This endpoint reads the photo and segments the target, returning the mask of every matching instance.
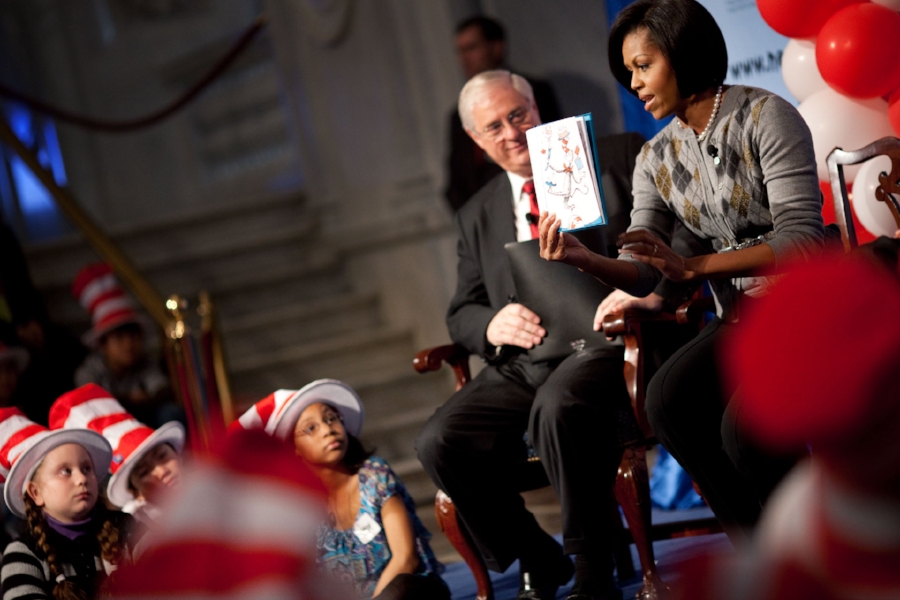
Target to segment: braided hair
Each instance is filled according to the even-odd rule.
[[[42,511],[27,492],[24,496],[27,527],[35,542],[38,556],[42,556],[47,561],[51,576],[56,582],[52,592],[54,600],[88,600],[87,592],[79,588],[75,582],[66,579],[55,550],[49,541],[47,533],[49,526]],[[110,511],[102,500],[97,503],[94,519],[102,519],[103,523],[97,533],[97,540],[100,546],[102,559],[113,565],[118,565],[124,556],[124,543],[120,520],[116,518],[117,513]]]
[[[26,511],[26,520],[28,528],[35,541],[38,553],[43,555],[49,566],[50,574],[56,583],[52,591],[53,596],[55,600],[87,600],[87,595],[84,590],[78,588],[75,583],[66,579],[61,567],[58,563],[55,551],[48,540],[47,533],[49,526],[40,507],[39,508],[27,492],[24,496]]]
[[[123,558],[125,549],[123,525],[120,513],[109,510],[105,502],[101,499],[97,503],[95,518],[104,522],[97,534],[97,539],[101,549],[101,557],[112,565],[118,565]]]

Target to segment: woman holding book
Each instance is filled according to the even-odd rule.
[[[711,508],[733,536],[752,527],[760,512],[761,504],[792,462],[758,454],[739,436],[736,421],[738,402],[729,400],[736,388],[719,378],[716,351],[720,340],[739,318],[741,308],[765,292],[770,279],[762,274],[796,257],[807,257],[820,251],[825,240],[812,137],[801,116],[788,102],[767,91],[745,86],[724,86],[728,59],[723,35],[709,12],[694,0],[639,0],[624,9],[613,24],[609,40],[609,62],[615,77],[644,103],[644,107],[658,120],[674,115],[674,119],[641,150],[633,177],[634,206],[628,231],[619,238],[619,260],[593,254],[570,235],[559,232],[560,220],[554,215],[542,214],[540,224],[542,257],[571,264],[632,295],[647,296],[663,276],[675,281],[710,280],[718,313],[703,332],[669,359],[653,378],[647,391],[646,410],[656,436],[700,486]],[[677,220],[705,244],[708,254],[683,256],[670,249],[671,232]]]

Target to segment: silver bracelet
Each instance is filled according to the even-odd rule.
[[[774,237],[774,232],[768,232],[770,233],[760,235],[754,238],[749,238],[737,243],[722,248],[719,252],[721,253],[740,250],[744,249],[765,243]]]

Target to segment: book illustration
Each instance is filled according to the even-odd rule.
[[[601,192],[597,183],[592,140],[587,129],[585,116],[569,118],[535,127],[526,133],[530,151],[539,208],[556,215],[561,221],[563,231],[605,223]]]
[[[546,157],[545,175],[543,183],[547,189],[547,193],[562,198],[563,205],[572,212],[577,208],[571,200],[576,193],[588,195],[588,185],[582,184],[587,174],[584,170],[584,162],[581,156],[581,147],[576,141],[572,147],[569,146],[571,136],[565,124],[559,124],[556,131],[556,140],[552,139],[554,135],[553,127],[549,125],[544,127],[546,139],[546,150],[542,150]]]

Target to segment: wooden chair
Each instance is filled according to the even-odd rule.
[[[884,155],[891,158],[892,165],[890,174],[882,173],[879,178],[880,185],[876,190],[876,199],[886,203],[900,230],[900,139],[893,137],[885,137],[859,150],[847,151],[837,147],[826,158],[833,197],[836,221],[840,229],[845,251],[855,248],[858,244],[843,170],[844,166],[862,163],[878,156]]]
[[[652,526],[646,453],[648,446],[655,442],[644,412],[644,391],[646,382],[644,340],[647,328],[661,322],[696,323],[706,306],[704,299],[683,304],[675,314],[652,314],[639,311],[627,311],[609,316],[604,320],[603,329],[608,337],[623,337],[625,348],[624,375],[633,410],[643,438],[625,446],[613,491],[628,524],[628,530],[623,529],[618,510],[611,517],[617,525],[617,533],[615,559],[620,580],[630,579],[635,574],[628,545],[633,541],[636,545],[642,568],[643,584],[637,596],[640,600],[662,600],[668,588],[657,572],[652,544],[656,540],[720,532],[721,527],[714,517]],[[476,581],[478,600],[494,600],[493,591],[485,563],[460,524],[452,500],[440,490],[435,499],[436,516],[440,528],[470,568]],[[436,371],[446,364],[454,370],[457,391],[470,381],[469,354],[462,346],[452,344],[421,350],[413,360],[414,368],[421,373]],[[515,480],[521,482],[520,490],[525,491],[549,485],[538,457],[531,457],[515,468],[522,468]]]

